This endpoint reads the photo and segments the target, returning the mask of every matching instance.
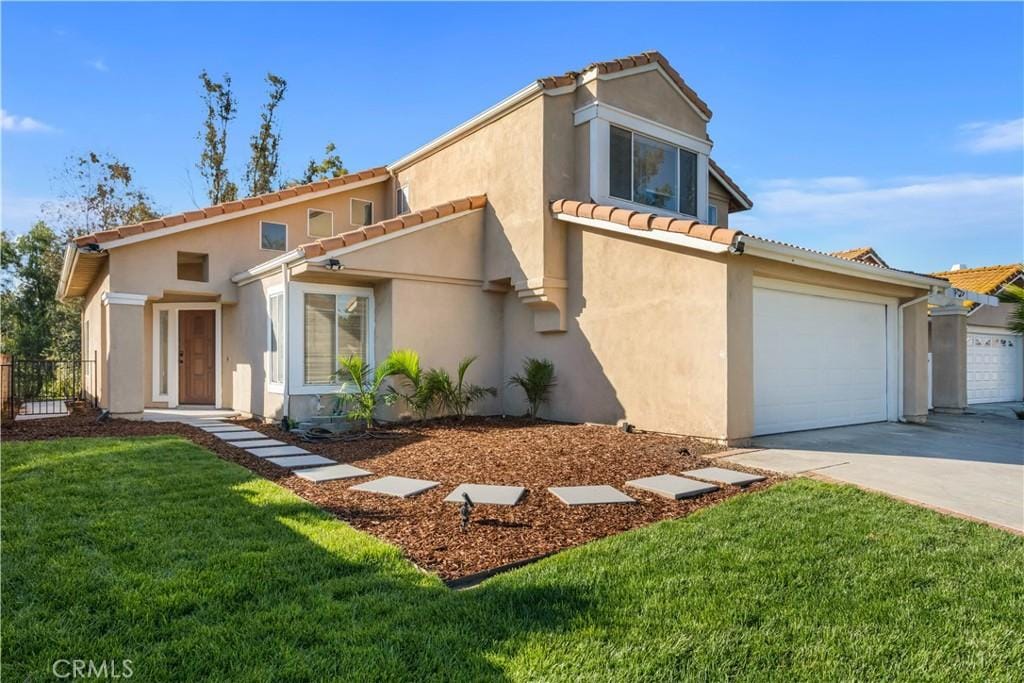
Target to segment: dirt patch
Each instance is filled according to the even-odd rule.
[[[64,418],[16,423],[4,429],[3,439],[42,439],[72,436],[128,436],[176,433],[289,489],[355,527],[400,546],[412,561],[446,579],[454,579],[552,552],[665,519],[681,517],[742,492],[734,486],[692,500],[672,501],[624,486],[625,480],[715,465],[707,456],[720,449],[696,440],[651,434],[627,434],[607,426],[572,425],[497,418],[470,418],[464,423],[438,420],[399,429],[397,438],[309,444],[274,426],[248,420],[239,423],[333,460],[363,467],[378,476],[395,475],[440,481],[441,486],[407,500],[351,491],[349,487],[368,478],[314,484],[242,451],[199,429],[182,424],[115,420],[98,425],[92,416],[76,415]],[[458,506],[442,500],[459,483],[523,485],[528,490],[519,505],[512,507],[476,506],[468,532],[461,531]],[[638,504],[568,507],[546,491],[547,487],[610,483],[638,500]],[[747,489],[751,492],[772,484],[778,477],[764,472],[768,479]]]

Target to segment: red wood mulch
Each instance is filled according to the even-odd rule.
[[[63,418],[18,422],[4,426],[4,440],[61,438],[69,436],[125,436],[178,434],[287,488],[357,528],[400,546],[412,561],[449,581],[553,552],[664,519],[681,517],[742,492],[728,485],[717,492],[689,500],[673,501],[623,486],[626,480],[714,465],[703,457],[719,449],[698,440],[645,433],[627,434],[608,426],[573,425],[498,418],[469,418],[465,423],[437,420],[398,429],[400,438],[308,444],[272,425],[251,421],[240,423],[339,462],[350,463],[373,472],[375,476],[395,475],[440,481],[442,485],[408,500],[347,490],[368,478],[314,484],[232,446],[201,430],[184,424],[116,420],[97,425],[93,415],[75,415]],[[469,531],[461,531],[458,505],[441,501],[459,483],[524,485],[528,492],[515,507],[476,506]],[[568,507],[545,490],[548,486],[611,484],[637,499],[638,504]],[[753,492],[770,485],[778,478],[762,471],[769,479],[746,489]]]

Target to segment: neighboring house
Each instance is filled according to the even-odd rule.
[[[890,267],[878,254],[872,247],[868,246],[837,252],[832,252],[831,255],[848,260],[853,260],[887,268]]]
[[[360,354],[373,364],[398,347],[416,349],[426,365],[453,368],[463,356],[476,355],[471,381],[499,388],[499,395],[477,407],[483,413],[523,413],[522,393],[504,385],[525,357],[549,358],[559,379],[544,416],[554,419],[608,423],[624,418],[641,428],[739,443],[757,434],[884,420],[924,420],[927,413],[927,298],[947,285],[940,279],[846,259],[745,234],[730,227],[734,213],[750,208],[752,202],[711,158],[710,109],[659,53],[646,53],[535,81],[496,105],[386,167],[81,237],[69,246],[60,291],[62,299],[83,298],[83,353],[99,355],[99,400],[115,414],[138,414],[144,407],[211,404],[270,419],[299,418],[324,409],[328,395],[343,389],[335,377],[338,355]]]
[[[966,399],[968,404],[975,404],[1024,400],[1024,338],[1008,329],[1012,304],[1001,303],[997,306],[981,306],[965,301],[962,306],[967,309],[966,332]],[[1024,265],[1015,264],[968,268],[962,265],[955,265],[949,271],[933,274],[948,281],[956,288],[991,295],[998,295],[1008,284],[1024,285]]]

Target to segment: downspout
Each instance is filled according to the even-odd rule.
[[[898,413],[897,418],[899,422],[905,423],[904,408],[904,322],[904,308],[926,301],[930,298],[932,291],[927,294],[909,301],[898,306],[897,325],[897,337],[898,341],[897,360],[897,372],[898,380],[897,384],[898,404]]]
[[[283,422],[287,422],[290,415],[290,359],[289,355],[291,330],[290,325],[290,270],[288,264],[284,263],[281,267],[282,271],[284,298],[282,315],[284,320],[283,341],[283,365],[282,369],[283,373]]]

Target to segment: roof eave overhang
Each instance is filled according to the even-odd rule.
[[[709,173],[724,187],[740,208],[741,211],[749,210],[753,208],[753,203],[748,199],[739,194],[734,188],[732,183],[728,181],[713,167],[709,165]]]
[[[738,246],[745,254],[815,269],[895,284],[924,289],[939,287],[945,288],[950,285],[946,280],[929,276],[884,268],[765,240],[747,235],[742,235],[737,238]]]
[[[374,177],[314,192],[305,193],[270,203],[198,220],[182,223],[178,225],[158,229],[99,243],[102,249],[107,250],[129,245],[139,242],[166,236],[210,225],[248,216],[283,207],[357,189],[389,180],[390,174],[384,174]]]
[[[733,245],[703,239],[680,233],[668,232],[661,230],[641,230],[622,225],[612,221],[577,216],[567,213],[555,212],[554,217],[559,220],[607,232],[641,239],[668,245],[672,245],[715,254],[728,253],[734,249]]]

